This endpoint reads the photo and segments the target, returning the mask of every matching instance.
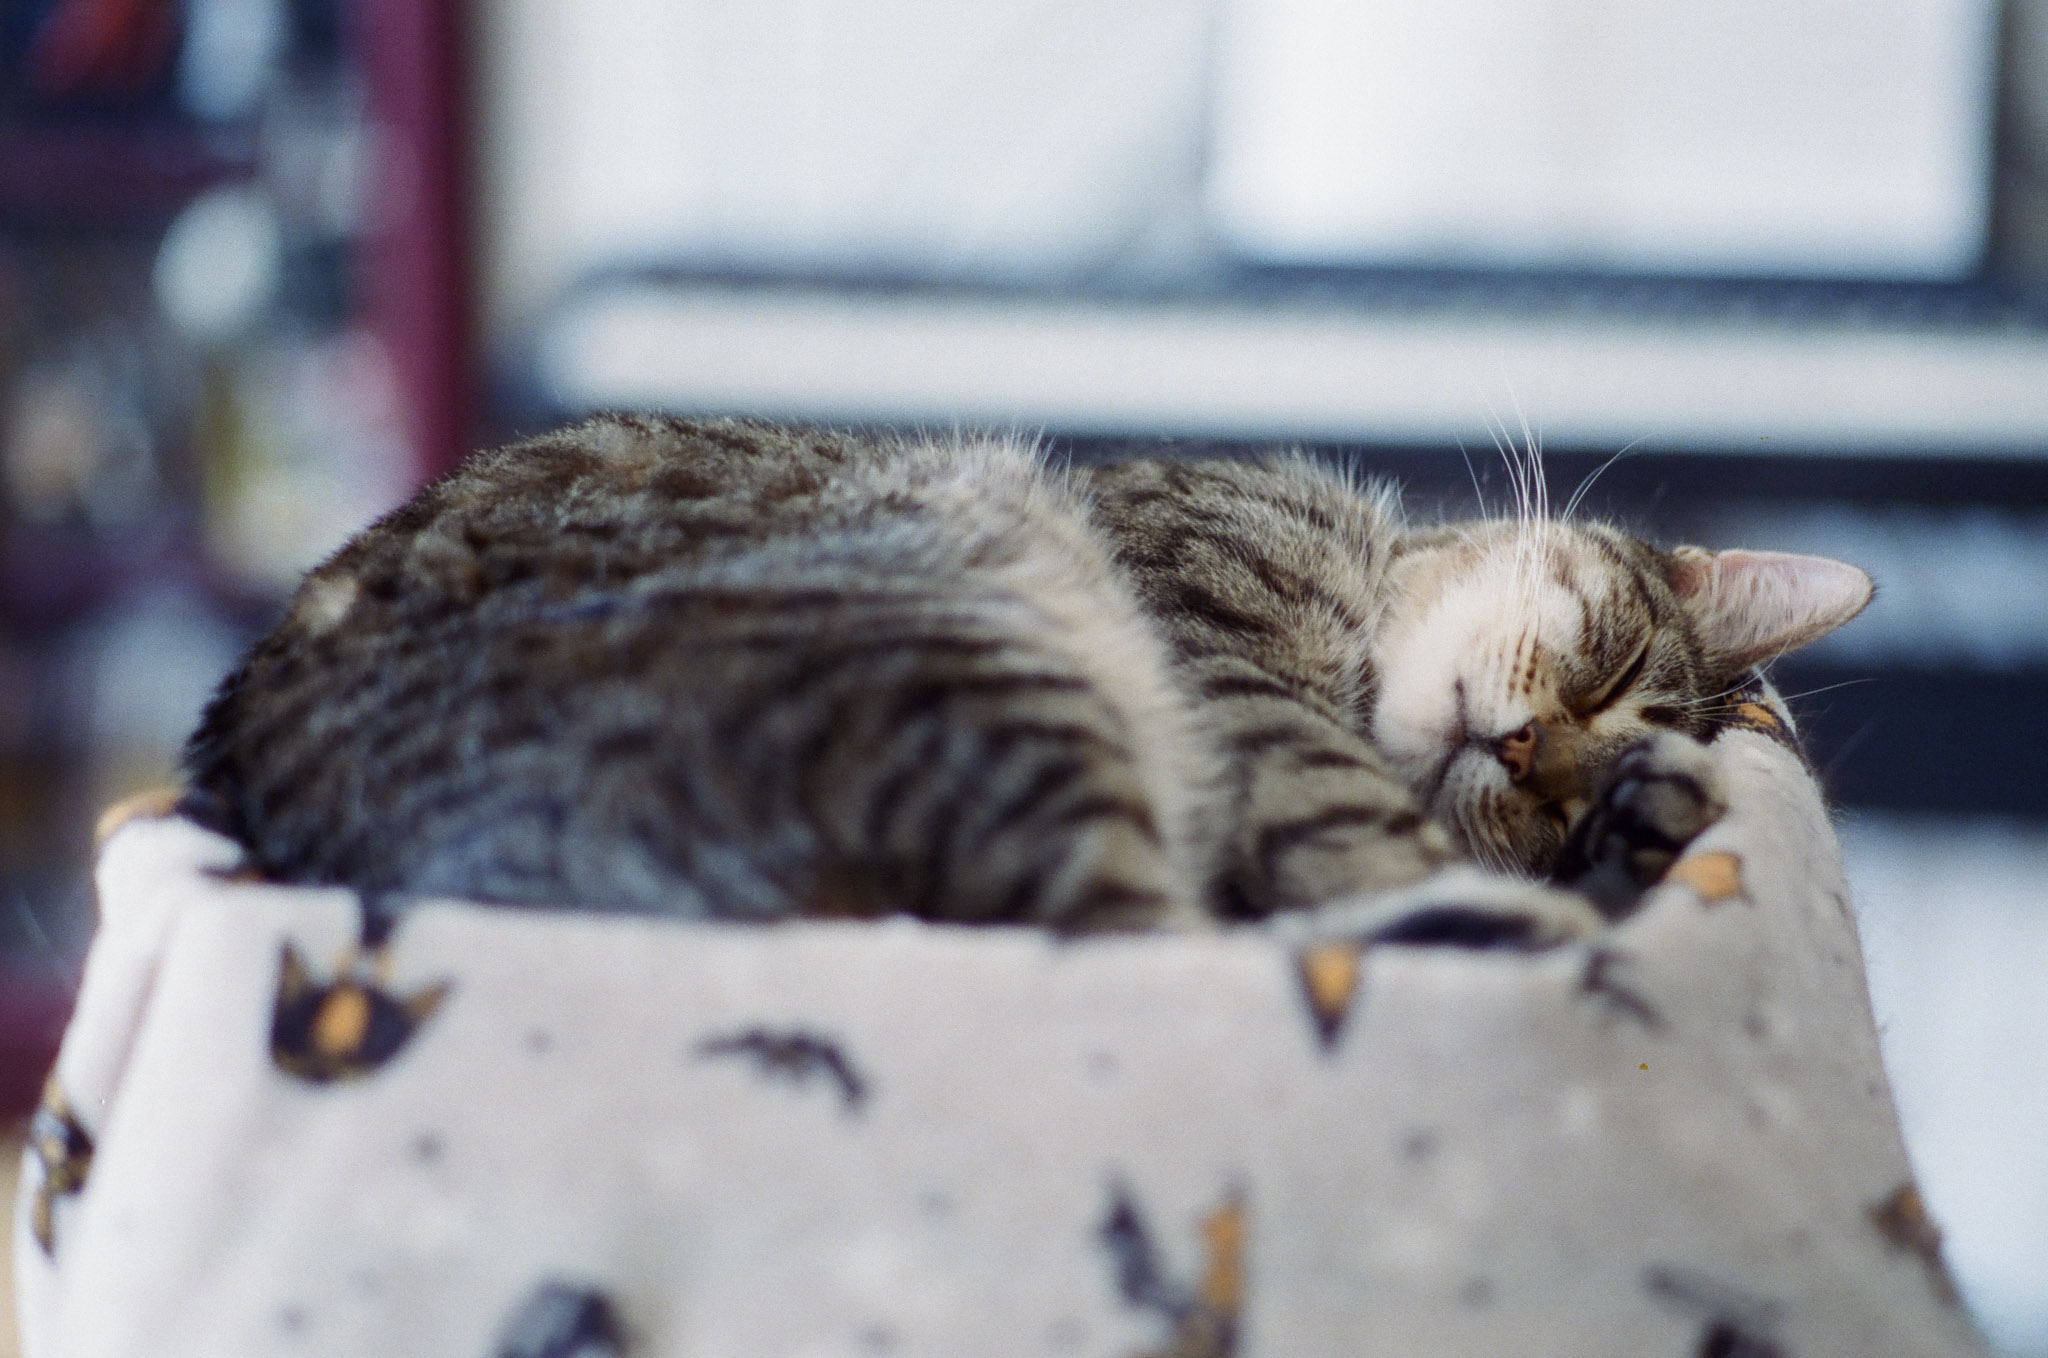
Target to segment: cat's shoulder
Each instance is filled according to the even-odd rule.
[[[1404,531],[1399,489],[1393,483],[1360,477],[1350,469],[1300,452],[1281,450],[1241,459],[1144,459],[1090,468],[1088,484],[1100,520],[1113,530],[1161,530],[1174,526],[1197,526],[1232,535],[1250,546],[1295,539],[1325,543],[1347,550],[1374,550]]]
[[[450,496],[524,494],[541,497],[599,485],[650,491],[686,500],[741,489],[787,488],[793,493],[833,477],[888,462],[895,454],[893,441],[848,430],[747,419],[700,419],[658,414],[604,413],[544,434],[473,454],[435,486]]]

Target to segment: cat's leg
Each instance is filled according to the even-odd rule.
[[[1108,696],[1090,688],[1039,695],[1029,707],[960,714],[956,737],[976,750],[983,767],[963,793],[952,822],[947,914],[959,919],[1037,923],[1066,933],[1200,929],[1209,923],[1179,847],[1186,838],[1168,819],[1171,811],[1147,784],[1130,744],[1143,735],[1122,722]]]
[[[1077,690],[1040,696],[1025,709],[956,712],[950,742],[978,766],[960,782],[951,805],[931,804],[932,822],[924,849],[944,854],[944,881],[934,883],[938,917],[972,921],[1034,923],[1069,932],[1200,928],[1208,922],[1174,847],[1179,837],[1163,819],[1166,810],[1152,794],[1101,694]]]
[[[1217,802],[1223,823],[1217,881],[1227,915],[1258,918],[1279,912],[1312,908],[1335,899],[1411,885],[1429,877],[1453,858],[1449,835],[1424,814],[1412,793],[1392,774],[1376,750],[1315,701],[1237,657],[1219,656],[1187,662],[1188,680],[1204,700],[1201,712],[1223,761]]]
[[[1421,881],[1452,858],[1451,841],[1355,726],[1366,661],[1363,641],[1378,607],[1379,580],[1395,531],[1383,502],[1305,464],[1138,462],[1093,471],[1097,526],[1115,546],[1117,562],[1173,655],[1175,673],[1216,760],[1208,817],[1212,895],[1225,916],[1255,918]]]
[[[765,724],[788,732],[787,743],[746,762],[749,768],[802,770],[792,783],[803,802],[776,819],[810,824],[816,837],[817,887],[805,893],[801,914],[868,916],[901,912],[944,922],[1037,924],[1065,932],[1200,927],[1206,922],[1182,846],[1187,835],[1136,753],[1148,731],[1068,657],[1029,633],[924,618],[919,635],[891,638],[888,618],[869,618],[867,636],[813,640],[805,660],[814,670],[842,655],[829,680],[809,680],[804,709],[785,723],[770,703]],[[785,695],[797,687],[776,673],[764,687]]]
[[[1589,898],[1608,920],[1619,920],[1633,911],[1644,893],[1658,882],[1689,842],[1724,814],[1727,808],[1720,772],[1708,747],[1683,735],[1664,731],[1629,750],[1616,764],[1600,794],[1572,828],[1551,872],[1552,880]]]
[[[1296,940],[1339,938],[1364,942],[1533,950],[1589,938],[1631,913],[1694,838],[1727,810],[1717,765],[1705,745],[1668,731],[1639,744],[1621,758],[1591,808],[1574,826],[1546,884],[1496,875],[1459,863],[1407,888],[1332,902],[1306,917],[1275,924],[1281,935]]]

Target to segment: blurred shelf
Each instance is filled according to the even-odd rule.
[[[199,581],[208,575],[203,549],[168,515],[155,521],[130,526],[121,539],[64,526],[12,523],[0,528],[0,625],[25,632],[65,629],[84,620],[96,608],[138,583],[175,576]],[[209,593],[221,592],[212,580],[205,581]]]
[[[75,997],[77,977],[69,968],[54,968],[44,959],[21,958],[0,953],[0,1125],[34,1108],[45,1075],[53,1061]]]
[[[1913,665],[1910,660],[1852,664],[1793,655],[1776,665],[1772,677],[1784,693],[1813,695],[1791,700],[1807,748],[1831,796],[1847,806],[1926,814],[2021,817],[2048,822],[2048,789],[2039,777],[2039,752],[2048,746],[2048,671],[2039,668],[1992,671]]]
[[[0,218],[114,225],[161,223],[199,191],[216,183],[252,174],[256,152],[250,138],[201,132],[172,125],[138,127],[111,122],[0,127]]]
[[[633,281],[592,286],[563,303],[533,349],[537,396],[558,412],[630,407],[862,422],[965,422],[1063,433],[1492,446],[1496,430],[1530,428],[1551,447],[2048,457],[2048,329],[2008,322],[1914,321],[1812,308],[1795,317],[1413,305],[1377,308],[1278,300],[1124,301]]]

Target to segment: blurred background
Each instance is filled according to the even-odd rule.
[[[615,405],[902,426],[1018,428],[1078,458],[1300,444],[1402,477],[1417,509],[1466,513],[1504,497],[1501,442],[1541,444],[1557,502],[1598,471],[1585,505],[1663,539],[1832,553],[1870,568],[1880,596],[1854,626],[1778,667],[1842,819],[1886,1051],[1916,1162],[1968,1300],[2002,1353],[2048,1356],[2048,537],[2048,0],[1733,0],[1685,8],[1599,0],[449,0],[0,0],[0,1118],[32,1102],[90,928],[89,831],[97,807],[168,777],[211,684],[277,611],[296,574],[467,449]]]

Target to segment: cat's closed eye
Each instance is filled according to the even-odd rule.
[[[1634,686],[1643,674],[1654,639],[1654,635],[1646,634],[1629,660],[1606,681],[1592,690],[1591,694],[1572,705],[1574,714],[1583,719],[1589,719],[1614,707]]]

